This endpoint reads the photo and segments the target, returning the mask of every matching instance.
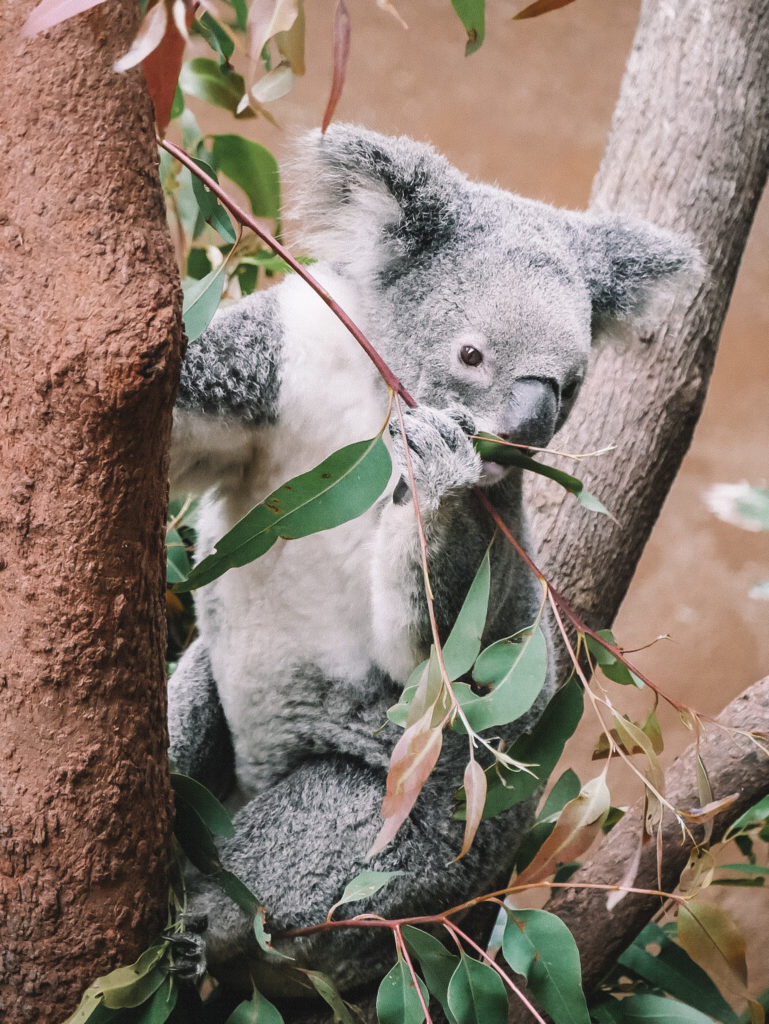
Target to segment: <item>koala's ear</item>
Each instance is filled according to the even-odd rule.
[[[688,238],[662,229],[643,221],[618,215],[594,216],[584,215],[581,244],[583,269],[592,300],[594,339],[604,336],[626,336],[629,329],[642,335],[650,334],[665,318],[674,294],[682,289],[692,293],[704,277],[704,266],[697,250]]]
[[[451,201],[467,180],[429,146],[404,137],[389,138],[353,125],[335,124],[323,136],[316,129],[302,138],[292,165],[292,176],[296,184],[297,200],[293,207],[303,223],[302,240],[315,255],[348,265],[356,276],[396,271],[421,255],[437,250],[454,232],[455,217]]]

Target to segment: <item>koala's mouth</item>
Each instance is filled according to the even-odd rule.
[[[482,472],[478,482],[479,486],[487,487],[492,486],[502,480],[509,472],[510,468],[494,461],[482,460]]]

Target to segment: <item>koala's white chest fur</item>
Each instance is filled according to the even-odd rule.
[[[372,549],[380,512],[376,505],[364,515],[340,527],[296,540],[280,540],[255,563],[230,571],[198,594],[197,604],[222,705],[233,736],[239,783],[248,794],[272,781],[290,741],[291,724],[284,720],[286,699],[295,700],[317,672],[328,679],[359,684],[371,666],[374,643],[372,613]],[[376,435],[387,413],[387,391],[361,350],[328,310],[301,285],[301,293],[284,286],[281,297],[289,345],[283,355],[278,425],[253,429],[253,451],[240,484],[208,495],[203,502],[200,523],[200,551],[202,555],[253,506],[291,477],[306,471],[341,446]]]

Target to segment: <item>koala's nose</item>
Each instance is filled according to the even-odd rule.
[[[534,378],[521,378],[515,382],[509,396],[509,400],[500,425],[499,434],[506,440],[519,444],[535,447],[547,447],[555,431],[558,409],[558,404],[555,387],[551,381]]]

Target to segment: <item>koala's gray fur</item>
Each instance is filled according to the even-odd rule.
[[[386,711],[431,643],[414,515],[396,417],[391,448],[396,469],[386,495],[364,516],[336,530],[276,545],[256,563],[228,573],[197,594],[200,637],[181,660],[169,688],[172,754],[180,768],[227,793],[234,775],[241,807],[235,818],[236,837],[221,843],[222,859],[260,896],[273,934],[322,921],[350,878],[365,868],[404,871],[368,904],[344,909],[398,916],[433,912],[504,884],[516,846],[533,813],[526,804],[482,824],[471,852],[457,864],[463,826],[450,816],[467,755],[467,738],[448,732],[439,765],[396,840],[369,864],[364,857],[381,825],[380,810],[389,758],[401,730],[386,722]],[[312,270],[359,324],[420,405],[404,416],[419,500],[427,535],[431,583],[444,639],[494,531],[471,489],[480,483],[524,545],[533,548],[522,504],[520,472],[482,463],[466,434],[482,428],[531,445],[545,446],[565,420],[584,377],[595,337],[641,323],[653,299],[695,266],[696,258],[685,241],[641,222],[562,211],[469,181],[429,147],[406,138],[390,139],[352,126],[337,126],[304,140],[304,216],[319,264]],[[375,434],[386,414],[387,394],[370,362],[319,299],[297,278],[222,311],[188,353],[182,379],[172,456],[173,484],[204,491],[199,534],[201,555],[253,505],[285,480],[308,469],[342,445]],[[385,970],[392,958],[392,944],[372,929],[321,933],[301,942],[277,939],[276,946],[349,988]],[[214,968],[259,954],[246,916],[205,878],[190,882],[190,913],[208,917],[197,951]],[[533,622],[541,598],[538,586],[509,546],[496,543],[486,642],[509,635]],[[526,720],[495,732],[509,743],[537,717],[554,687],[551,679]],[[468,345],[483,361],[467,364]]]

